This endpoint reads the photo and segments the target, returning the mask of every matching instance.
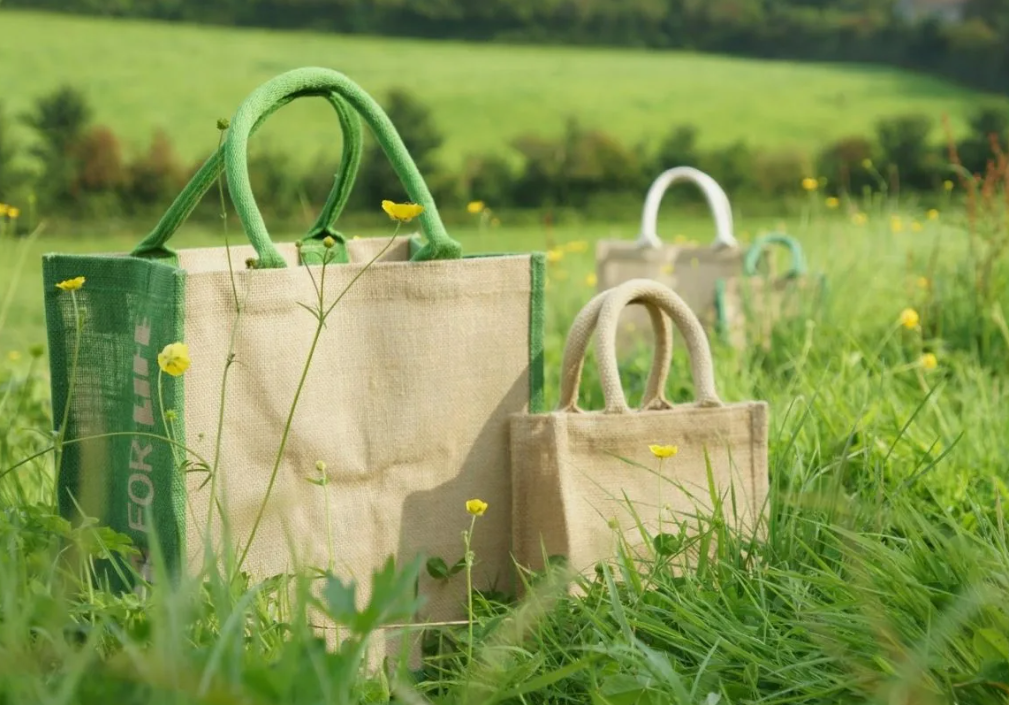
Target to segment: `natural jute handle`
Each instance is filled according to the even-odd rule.
[[[604,302],[614,290],[610,289],[595,295],[581,310],[572,324],[566,342],[562,364],[562,375],[558,411],[579,412],[577,402],[586,353],[597,324],[598,316]],[[673,346],[671,325],[668,319],[655,305],[646,303],[657,343],[641,404],[641,409],[653,409],[670,408],[671,404],[665,399],[664,392],[672,357]]]
[[[751,277],[757,273],[757,265],[761,256],[769,245],[776,244],[786,247],[791,255],[791,264],[789,270],[784,274],[785,278],[802,276],[807,272],[801,246],[795,239],[781,233],[772,233],[761,237],[748,249],[744,262],[744,274]]]
[[[390,119],[374,99],[344,74],[324,68],[309,67],[291,71],[280,75],[260,86],[242,103],[231,122],[225,147],[225,162],[229,191],[247,235],[259,257],[258,268],[284,268],[287,264],[272,243],[252,192],[246,155],[249,134],[259,118],[277,102],[306,96],[325,96],[335,92],[354,108],[367,124],[388,158],[411,200],[425,208],[418,219],[428,242],[412,256],[412,260],[456,259],[462,256],[462,246],[448,236],[428,187]]]
[[[362,134],[360,118],[336,92],[323,96],[330,102],[337,114],[343,134],[342,156],[335,182],[319,217],[306,238],[320,238],[331,232],[346,203],[357,175],[362,153]],[[174,252],[165,245],[185,221],[219,177],[224,167],[225,147],[223,143],[202,166],[180,193],[153,230],[130,252],[133,257],[174,257]],[[277,102],[261,114],[249,131],[253,135],[274,112],[288,103],[290,99]]]
[[[611,295],[606,298],[599,313],[596,334],[597,361],[605,403],[605,413],[630,413],[620,381],[616,351],[616,340],[619,316],[623,309],[632,302],[654,305],[668,315],[681,333],[690,356],[696,401],[699,406],[722,406],[715,389],[713,366],[708,340],[702,327],[696,316],[682,299],[669,288],[652,280],[644,279],[633,279],[615,287]]]
[[[733,234],[733,222],[731,208],[726,193],[713,178],[696,168],[682,166],[672,168],[662,173],[652,184],[647,194],[642,216],[641,229],[637,242],[640,246],[658,248],[663,245],[657,233],[657,221],[660,204],[667,189],[675,183],[685,181],[695,183],[702,191],[708,203],[715,220],[716,230],[715,247],[734,247],[738,244]]]

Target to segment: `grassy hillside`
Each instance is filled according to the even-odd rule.
[[[216,140],[215,119],[232,113],[241,98],[263,81],[280,72],[307,64],[341,69],[378,97],[397,84],[418,91],[435,108],[437,123],[448,137],[443,157],[453,163],[470,151],[505,150],[509,139],[526,132],[557,133],[570,114],[632,142],[658,138],[674,124],[692,123],[702,127],[702,143],[713,146],[743,139],[760,146],[811,149],[841,135],[867,133],[880,116],[919,110],[939,118],[945,111],[959,127],[980,96],[940,81],[887,68],[767,62],[672,52],[479,45],[119,21],[0,10],[0,84],[7,109],[23,110],[35,96],[68,81],[85,89],[97,106],[97,121],[111,125],[133,150],[146,144],[153,128],[164,127],[183,156],[195,157],[208,151]],[[299,160],[313,157],[320,145],[334,145],[338,130],[323,104],[288,107],[264,129],[259,140],[290,149]]]

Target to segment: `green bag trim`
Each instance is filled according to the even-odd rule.
[[[229,192],[247,235],[257,253],[259,268],[284,268],[286,263],[271,241],[252,192],[246,155],[248,138],[257,121],[278,101],[288,101],[305,96],[338,94],[354,108],[367,124],[387,156],[411,199],[425,208],[418,219],[428,243],[412,256],[411,260],[454,259],[462,256],[462,246],[447,234],[429,190],[400,136],[384,111],[365,91],[343,74],[325,68],[309,67],[286,72],[261,85],[242,103],[232,120],[225,145],[225,163]]]
[[[795,239],[780,233],[771,233],[757,239],[747,252],[744,262],[743,272],[745,276],[753,276],[757,274],[757,267],[760,257],[769,245],[778,244],[788,248],[792,256],[791,266],[785,276],[792,278],[804,275],[807,271],[801,246]]]
[[[336,111],[343,133],[342,154],[334,185],[318,218],[303,241],[308,245],[309,260],[324,249],[320,241],[331,235],[343,251],[342,261],[346,261],[345,238],[332,228],[345,207],[358,173],[363,149],[363,138],[360,118],[337,93],[332,92],[324,95]],[[177,254],[166,245],[217,180],[224,169],[226,148],[223,143],[197,172],[175,200],[152,231],[129,253],[135,257],[151,258],[177,263]],[[279,100],[264,110],[249,130],[249,136],[255,133],[272,114],[291,101],[294,97]],[[341,256],[339,250],[335,255],[338,262]]]
[[[545,317],[545,300],[546,256],[544,252],[531,253],[531,286],[530,309],[529,354],[529,378],[530,382],[529,399],[529,414],[545,413],[545,343],[544,339]]]
[[[179,416],[173,428],[177,442],[185,446],[184,409],[184,377],[162,376],[163,401],[158,399],[158,354],[166,344],[183,340],[186,273],[164,262],[142,258],[47,254],[43,260],[44,298],[49,348],[54,427],[56,432],[71,390],[70,378],[76,333],[72,294],[56,289],[57,282],[83,275],[86,283],[75,295],[85,317],[65,438],[69,440],[106,433],[119,434],[65,445],[56,498],[61,514],[72,521],[81,519],[76,503],[102,524],[129,536],[146,557],[152,547],[154,534],[169,569],[176,570],[185,554],[186,481],[171,444],[137,433],[166,434],[159,408],[174,409]],[[104,567],[110,580],[121,588],[129,587],[118,580],[117,571]]]

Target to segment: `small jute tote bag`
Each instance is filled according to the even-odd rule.
[[[781,321],[805,319],[813,315],[824,300],[826,292],[826,278],[821,274],[812,276],[808,273],[801,245],[793,238],[776,232],[758,238],[748,250],[744,259],[742,276],[726,277],[716,282],[716,297],[717,329],[727,337],[731,345],[739,349],[758,346],[766,349],[770,348],[775,327]],[[758,263],[770,247],[775,245],[785,248],[790,261],[784,273],[772,275],[758,271]]]
[[[60,506],[69,517],[83,511],[131,537],[147,556],[156,543],[171,567],[192,571],[202,566],[205,544],[220,550],[225,534],[251,577],[261,579],[306,567],[330,568],[339,578],[357,580],[359,603],[369,598],[372,571],[392,556],[403,562],[421,553],[454,563],[464,553],[460,533],[468,524],[465,501],[481,497],[491,504],[475,535],[475,588],[511,591],[509,417],[538,409],[542,398],[544,256],[539,254],[462,257],[460,244],[448,236],[428,189],[393,125],[375,101],[344,74],[317,67],[280,74],[249,95],[232,118],[223,150],[208,161],[148,237],[127,255],[46,255],[44,276],[54,409],[71,399],[65,437],[103,436],[65,446],[58,486]],[[252,195],[247,162],[247,138],[268,114],[293,99],[324,96],[336,105],[345,131],[344,170],[327,207],[341,205],[356,170],[361,117],[371,129],[413,201],[425,208],[418,219],[426,242],[403,237],[369,268],[367,264],[390,238],[349,240],[332,226],[333,207],[299,246],[272,242]],[[171,250],[165,244],[215,178],[223,163],[231,197],[250,246]],[[437,581],[424,575],[418,589],[427,600],[420,621],[448,621],[465,618],[465,581]],[[159,372],[158,351],[177,340],[186,343],[191,366],[179,377]],[[315,301],[321,287],[326,307],[344,293],[322,327],[303,307]],[[86,280],[77,292],[59,291],[56,284],[81,276]],[[212,478],[192,470],[197,456],[216,468]],[[85,318],[78,346],[75,342],[77,313]],[[338,261],[322,265],[327,242]],[[177,445],[158,439],[170,432]]]
[[[740,275],[747,250],[741,247],[734,236],[732,212],[727,194],[711,176],[693,167],[680,166],[665,171],[653,182],[647,193],[642,214],[640,232],[636,241],[602,240],[596,244],[597,291],[604,291],[630,279],[647,278],[666,284],[676,291],[701,320],[707,330],[713,331],[717,321],[715,307],[716,287],[719,280]],[[664,243],[657,234],[657,222],[660,204],[667,190],[676,183],[692,183],[702,190],[715,222],[716,237],[710,246]],[[647,313],[639,306],[631,306],[623,315],[623,322],[629,326],[629,333],[647,329]],[[619,343],[622,351],[634,342],[635,335],[624,335]]]
[[[541,570],[550,556],[564,556],[573,570],[589,572],[596,563],[615,557],[615,531],[633,545],[642,542],[638,522],[654,535],[661,521],[685,520],[710,504],[708,465],[718,494],[734,493],[734,510],[725,513],[743,532],[756,529],[768,493],[768,414],[766,401],[723,402],[716,393],[709,346],[701,324],[685,302],[669,288],[651,280],[631,280],[601,295],[601,303],[587,305],[571,327],[563,358],[561,399],[555,411],[541,414],[515,414],[511,421],[511,449],[514,501],[513,540],[517,563],[532,570]],[[629,408],[619,378],[616,349],[620,312],[632,302],[657,308],[669,316],[681,334],[690,356],[696,402],[672,405],[659,394],[635,410]],[[596,336],[596,355],[605,403],[602,412],[585,412],[576,405],[583,357],[594,328]],[[663,463],[659,474],[651,446],[677,446],[678,452]]]

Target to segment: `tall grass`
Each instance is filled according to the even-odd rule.
[[[900,217],[923,226],[895,231],[889,204],[851,204],[870,215],[865,226],[813,211],[799,232],[812,268],[828,274],[828,298],[807,317],[778,326],[773,347],[736,352],[715,344],[717,382],[723,399],[767,399],[771,406],[770,468],[772,483],[764,541],[734,535],[718,507],[703,519],[705,535],[717,539],[715,553],[686,575],[668,569],[673,556],[615,555],[613,566],[581,579],[583,596],[568,597],[557,575],[529,576],[536,589],[520,604],[505,604],[477,595],[473,643],[463,627],[437,634],[419,671],[360,672],[363,644],[375,626],[398,621],[413,608],[410,586],[420,564],[390,568],[380,579],[386,586],[370,610],[354,610],[345,585],[330,583],[317,604],[356,635],[334,654],[308,630],[303,600],[313,591],[305,580],[258,583],[212,572],[173,586],[160,579],[146,594],[115,594],[94,580],[88,565],[111,552],[130,552],[120,538],[95,526],[72,527],[52,513],[51,454],[18,464],[51,443],[52,412],[40,356],[0,363],[0,703],[152,703],[642,703],[998,703],[1009,695],[1009,559],[1003,507],[1009,475],[1009,391],[1005,348],[976,346],[976,333],[988,323],[967,302],[974,300],[973,283],[960,275],[970,248],[965,214],[951,206],[932,221],[906,203]],[[548,402],[553,402],[566,325],[589,296],[591,252],[571,245],[549,273]],[[649,361],[645,354],[625,361],[622,373],[632,400],[640,396]],[[678,350],[668,388],[671,399],[691,398],[687,361]],[[990,267],[996,302],[1005,310],[1009,265],[1002,256]],[[591,360],[581,398],[587,408],[602,405]],[[920,329],[903,329],[897,317],[905,306],[920,310]],[[934,351],[939,367],[926,371],[920,356]],[[477,644],[472,663],[465,656],[468,643]],[[567,231],[556,242],[577,239]]]

